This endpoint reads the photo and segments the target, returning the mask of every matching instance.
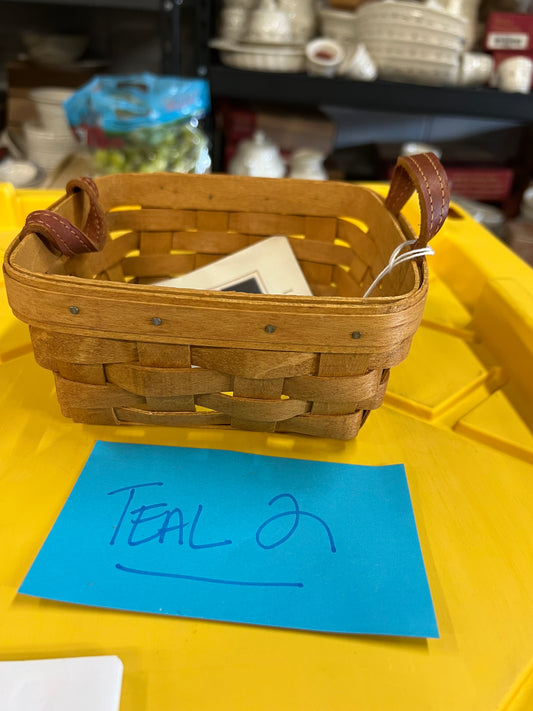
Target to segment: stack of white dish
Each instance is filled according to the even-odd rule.
[[[424,84],[453,85],[458,83],[461,57],[465,45],[466,23],[465,18],[450,13],[433,0],[428,0],[424,3],[410,2],[406,0],[384,0],[365,4],[356,12],[356,37],[363,42],[378,68],[380,78]]]
[[[304,50],[306,39],[313,30],[314,26],[313,0],[260,0],[256,5],[248,0],[227,0],[219,16],[218,38],[211,41],[210,46],[218,50],[222,64],[241,69],[277,72],[301,72],[305,65]]]
[[[27,157],[48,172],[52,171],[66,155],[70,153],[76,148],[77,144],[75,137],[68,124],[63,104],[72,94],[72,90],[52,87],[44,87],[35,89],[30,92],[30,97],[34,101],[39,119],[38,123],[29,122],[24,125],[24,137]]]
[[[319,11],[319,22],[321,35],[341,43],[348,51],[356,46],[356,13],[354,12],[334,9],[329,7],[322,7]]]
[[[235,43],[220,39],[216,39],[209,42],[210,47],[218,50],[220,54],[220,59],[223,64],[235,68],[251,71],[280,72],[302,72],[305,66],[305,58],[303,46],[295,45],[288,45],[273,47],[267,44]]]

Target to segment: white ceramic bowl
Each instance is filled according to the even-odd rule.
[[[409,41],[396,40],[384,43],[380,40],[367,37],[365,44],[370,55],[374,58],[378,56],[383,57],[388,57],[403,58],[423,62],[443,62],[455,64],[459,61],[460,52],[456,49],[426,45]]]
[[[89,42],[89,36],[81,34],[49,34],[30,31],[24,31],[21,36],[22,41],[31,59],[39,64],[58,65],[70,64],[80,58],[86,49]]]
[[[41,123],[49,132],[58,133],[64,133],[70,131],[63,103],[74,93],[73,90],[59,87],[41,87],[30,90],[29,95],[35,106]]]
[[[23,128],[26,152],[29,159],[45,170],[49,171],[53,170],[62,159],[76,148],[78,144],[72,132],[53,132],[36,124],[30,122],[25,124]]]
[[[373,21],[378,24],[384,22],[406,22],[431,30],[443,31],[465,38],[467,21],[462,17],[452,14],[441,8],[429,3],[418,3],[405,0],[384,0],[380,2],[369,2],[360,7],[357,12],[357,22]]]
[[[440,85],[454,85],[458,83],[460,58],[465,43],[466,21],[461,17],[451,14],[430,0],[424,3],[410,2],[406,0],[384,0],[365,4],[357,11],[356,35],[366,46],[378,69],[380,78],[417,83]]]
[[[336,40],[342,43],[347,43],[352,44],[356,42],[356,14],[352,12],[338,10],[327,8],[321,8],[319,12],[319,25],[322,36]]]
[[[286,45],[262,45],[231,43],[220,40],[213,40],[208,44],[219,51],[221,62],[227,66],[252,71],[285,72],[302,72],[305,68],[305,55],[303,47]]]
[[[445,47],[462,51],[465,43],[463,35],[441,30],[425,28],[419,25],[404,21],[393,22],[389,21],[376,22],[372,19],[368,21],[362,21],[356,25],[356,37],[362,42],[366,43],[367,39],[378,39],[387,44],[392,41],[409,41],[428,46]]]
[[[19,160],[8,157],[0,162],[0,182],[9,182],[16,188],[28,188],[37,186],[41,183],[45,176],[43,170],[33,162],[25,160]]]
[[[453,86],[458,84],[460,65],[459,61],[454,63],[440,62],[425,62],[392,55],[384,56],[374,56],[373,58],[378,68],[378,76],[383,79],[438,86]]]

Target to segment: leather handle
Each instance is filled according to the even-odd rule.
[[[436,235],[442,226],[448,213],[450,194],[447,176],[439,160],[435,154],[429,152],[410,156],[402,156],[398,158],[391,180],[389,192],[385,201],[385,205],[393,215],[398,216],[402,208],[415,190],[418,194],[420,206],[421,218],[420,235],[414,248],[426,247],[431,238]]]
[[[100,251],[103,247],[107,239],[107,232],[104,213],[99,201],[99,196],[97,187],[93,180],[87,177],[70,180],[66,187],[67,196],[83,191],[88,197],[90,206],[86,221],[81,230],[64,217],[52,210],[38,210],[29,214],[20,236],[21,237],[29,233],[37,233],[43,237],[60,252],[67,256],[73,256],[80,253]]]

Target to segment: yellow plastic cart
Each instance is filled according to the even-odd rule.
[[[125,664],[121,711],[488,711],[533,710],[533,270],[457,207],[433,243],[436,255],[430,258],[430,292],[423,323],[416,335],[408,359],[392,371],[385,405],[371,415],[356,440],[348,442],[251,432],[133,427],[115,428],[74,424],[60,415],[51,374],[34,364],[27,328],[12,316],[2,284],[0,306],[0,537],[0,660],[117,654]],[[19,596],[17,590],[62,507],[97,439],[193,447],[208,447],[290,457],[369,465],[404,462],[441,637],[433,640],[323,634],[88,608]],[[0,186],[0,249],[5,249],[31,210],[45,207],[60,195],[51,191],[17,191],[5,184]],[[408,204],[408,216],[416,220],[415,203]]]

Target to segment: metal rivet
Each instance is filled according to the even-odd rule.
[[[266,333],[274,333],[276,329],[276,327],[272,325],[267,325],[264,330],[265,330]]]
[[[151,321],[154,326],[160,326],[162,323],[162,319],[158,317],[153,317]]]
[[[360,331],[355,331],[351,334],[353,339],[360,339],[362,335]]]
[[[79,307],[75,306],[70,306],[69,309],[70,313],[75,315],[79,313]]]

